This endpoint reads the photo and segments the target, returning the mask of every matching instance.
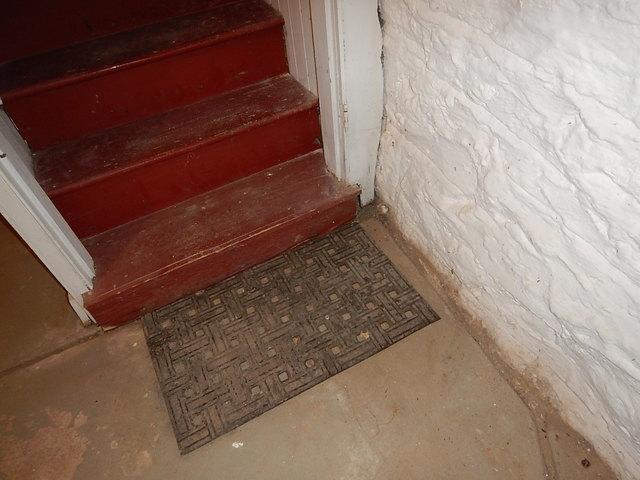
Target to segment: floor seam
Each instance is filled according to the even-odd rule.
[[[101,329],[96,329],[96,331],[85,337],[78,339],[59,347],[30,359],[24,361],[15,365],[0,371],[0,378],[2,378],[18,371],[32,366],[48,358],[59,354],[79,345],[83,344],[100,336],[104,333]]]

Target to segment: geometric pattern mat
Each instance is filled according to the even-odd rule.
[[[275,258],[144,316],[143,321],[146,338],[180,451],[184,454],[203,445],[374,354],[438,319],[437,315],[402,277],[387,258],[372,242],[358,224],[352,224],[326,236],[293,249]]]

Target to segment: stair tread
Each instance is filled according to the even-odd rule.
[[[0,18],[0,45],[4,46],[0,54],[0,63],[42,53],[108,35],[159,22],[175,17],[213,8],[224,3],[229,3],[242,0],[176,0],[168,2],[164,0],[94,0],[89,2],[82,0],[58,0],[54,2],[42,2],[42,0],[4,0],[3,5],[3,14]]]
[[[0,66],[0,93],[3,98],[13,95],[24,95],[98,74],[107,73],[171,54],[222,41],[246,33],[283,24],[284,20],[276,10],[262,0],[246,0],[239,2],[219,5],[212,9],[174,18],[161,22],[114,34],[56,50],[6,63]]]
[[[49,196],[85,186],[109,175],[138,167],[225,137],[246,128],[306,109],[317,105],[317,98],[298,83],[288,73],[241,89],[229,92],[143,120],[111,129],[74,141],[62,144],[34,153],[35,176]]]
[[[318,150],[159,211],[83,241],[94,260],[97,274],[93,290],[84,297],[88,307],[109,297],[137,287],[152,279],[165,275],[210,255],[224,255],[225,251],[288,222],[293,222],[310,212],[324,209],[357,195],[358,189],[337,180],[326,169],[322,151]]]

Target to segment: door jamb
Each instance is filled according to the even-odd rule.
[[[318,90],[321,113],[321,121],[325,159],[330,170],[339,178],[351,184],[358,184],[362,191],[360,199],[363,206],[374,199],[376,165],[382,124],[383,112],[382,28],[379,20],[377,0],[311,0],[311,9]]]
[[[91,289],[95,272],[92,258],[33,176],[29,149],[4,111],[0,109],[0,212],[14,229],[66,290],[71,304],[83,323],[94,321],[83,305],[82,294]]]
[[[341,59],[338,19],[339,0],[323,0],[321,1],[311,1],[311,10],[313,30],[315,59],[321,117],[321,122],[325,159],[330,170],[339,178],[345,179],[344,130],[344,105],[342,99],[342,91],[340,57]]]

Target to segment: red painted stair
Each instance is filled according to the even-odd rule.
[[[160,0],[143,0],[144,4],[162,3],[156,14],[114,16],[118,21],[96,25],[97,30],[83,36],[75,32],[51,40],[60,49],[0,64],[0,94],[12,119],[33,149],[35,176],[90,252],[96,264],[95,288],[85,296],[85,305],[102,326],[118,325],[274,256],[317,235],[321,235],[355,218],[358,190],[338,181],[326,169],[321,147],[318,100],[287,73],[282,17],[262,0],[176,0],[170,8]],[[75,0],[60,0],[86,14],[108,8],[99,0],[88,10]],[[46,48],[35,39],[23,49]]]
[[[98,275],[93,291],[85,297],[85,305],[103,325],[117,324],[136,318],[140,313],[167,303],[268,259],[308,239],[328,232],[354,218],[356,211],[358,189],[338,182],[326,169],[322,152],[317,151],[211,191],[86,240],[85,245],[95,260]]]
[[[0,64],[10,61],[47,52],[108,35],[159,22],[175,17],[207,10],[224,4],[233,3],[242,0],[198,0],[178,1],[156,0],[111,0],[107,1],[67,0],[46,1],[38,0],[3,0],[0,24]]]
[[[317,99],[287,74],[153,117],[34,153],[36,177],[75,232],[81,237],[91,236],[169,205],[318,148],[320,135]]]
[[[5,108],[30,146],[39,149],[151,115],[280,74],[287,72],[281,16],[261,0],[247,0],[109,36],[39,55],[0,65],[0,92]]]

